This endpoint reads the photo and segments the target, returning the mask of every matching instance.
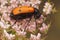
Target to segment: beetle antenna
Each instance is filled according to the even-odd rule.
[[[16,24],[17,20],[16,20],[13,25],[10,26],[14,26]]]

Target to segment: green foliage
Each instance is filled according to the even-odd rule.
[[[0,13],[0,16],[2,16],[2,13]]]
[[[10,34],[16,34],[16,31],[12,29],[10,29],[6,31]]]
[[[30,38],[30,34],[32,33],[28,32],[27,31],[26,37],[29,38]]]
[[[52,13],[55,14],[57,11],[55,7],[52,9]]]
[[[27,40],[27,38],[25,37],[16,35],[15,38],[15,40]]]

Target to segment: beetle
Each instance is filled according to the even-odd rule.
[[[37,19],[41,16],[41,14],[38,9],[33,7],[27,6],[20,6],[22,7],[17,7],[13,9],[10,15],[10,17],[16,20],[28,18],[31,18],[34,14],[34,18]]]

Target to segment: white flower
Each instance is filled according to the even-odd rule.
[[[20,30],[19,26],[17,24],[13,24],[15,25],[11,27],[16,31]]]
[[[36,22],[40,24],[43,23],[44,20],[42,19],[37,19]]]
[[[11,20],[9,21],[12,26],[14,24],[16,20]]]
[[[11,28],[15,29],[15,30],[17,34],[18,35],[25,36],[26,35],[26,31],[25,33],[24,29],[20,30],[21,28],[20,24],[19,26],[16,24]]]
[[[26,2],[24,0],[20,0],[20,4],[22,4]]]
[[[36,30],[36,23],[34,22],[30,22],[30,23],[26,28],[27,31],[32,32]]]
[[[16,2],[16,0],[10,0],[10,3]]]
[[[1,4],[1,5],[5,5],[7,2],[8,4],[7,0],[0,0]]]
[[[17,4],[11,4],[12,8],[18,7],[17,6]]]
[[[18,3],[18,1],[16,0],[10,0],[11,6],[13,8],[17,7]]]
[[[5,21],[2,16],[1,21],[1,22],[5,23]]]
[[[38,5],[42,2],[39,0],[30,0],[30,4],[34,7],[38,9]]]
[[[24,28],[21,32],[21,30],[16,31],[18,35],[23,36],[24,36],[26,35],[26,31],[25,33]]]
[[[2,16],[5,21],[10,21],[10,18],[8,14],[7,13],[3,13],[3,15]]]
[[[5,28],[4,26],[5,26],[3,22],[0,21],[0,27]]]
[[[41,39],[41,35],[42,34],[38,33],[37,38],[37,40],[40,40]]]
[[[5,36],[8,40],[12,40],[15,36],[16,35],[8,34],[6,30],[4,30],[4,34]]]
[[[2,6],[0,6],[1,8],[1,13],[6,13],[7,11],[7,6],[0,5]]]
[[[44,23],[43,23],[41,28],[38,29],[42,32],[46,32],[44,31],[48,30],[48,25],[47,25]]]
[[[50,13],[52,10],[52,5],[50,3],[46,2],[44,8],[43,7],[43,12],[47,14],[51,14]]]
[[[28,1],[26,2],[25,2],[21,5],[24,6],[30,6],[30,2]]]
[[[31,4],[40,4],[42,2],[39,0],[30,0],[31,2]]]
[[[41,40],[41,34],[39,32],[37,36],[32,34],[31,35],[30,40]]]
[[[10,27],[10,24],[6,23],[3,19],[1,19],[0,24],[1,28],[2,28],[6,29]]]

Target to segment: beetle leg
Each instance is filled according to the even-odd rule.
[[[25,27],[25,30],[26,28],[29,24],[32,18],[32,16],[31,16],[28,21]]]
[[[36,26],[37,28],[37,24],[35,14],[34,17]]]
[[[10,26],[14,26],[16,24],[17,20],[16,20],[13,25]]]

